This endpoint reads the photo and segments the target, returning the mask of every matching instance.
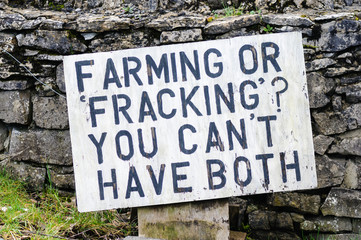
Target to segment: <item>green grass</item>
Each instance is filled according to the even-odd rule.
[[[51,2],[49,2],[48,5],[52,10],[56,11],[60,11],[65,7],[64,4],[58,4]]]
[[[210,22],[217,19],[222,18],[228,17],[239,16],[245,14],[243,5],[236,8],[233,6],[229,6],[223,3],[222,2],[223,7],[223,11],[220,11],[219,14],[214,11],[213,9],[212,14],[212,16],[207,17],[207,21]],[[249,15],[259,14],[262,18],[261,12],[262,14],[261,10],[253,10],[248,12]]]
[[[243,8],[240,7],[236,8],[232,6],[224,6],[225,17],[234,16],[244,15],[243,14]]]
[[[263,26],[262,32],[269,33],[271,33],[273,31],[273,27],[268,24],[264,27]]]
[[[53,189],[49,189],[45,192],[34,194],[28,193],[23,183],[11,179],[3,173],[0,173],[0,237],[4,239],[73,239],[77,238],[86,239],[99,239],[120,238],[132,234],[136,227],[135,224],[130,223],[128,215],[121,214],[114,210],[88,213],[79,213],[76,208],[74,202],[70,198],[60,197],[57,191]]]

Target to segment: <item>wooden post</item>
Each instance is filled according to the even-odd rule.
[[[228,199],[215,200],[185,203],[150,207],[138,208],[138,222],[139,236],[143,237],[165,239],[197,239],[222,240],[229,239],[230,232],[229,227],[229,216]]]

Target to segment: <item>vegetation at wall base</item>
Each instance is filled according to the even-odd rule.
[[[50,1],[48,4],[49,8],[53,10],[54,11],[60,11],[65,7],[64,4],[57,4]]]
[[[273,31],[273,27],[268,24],[264,27],[263,28],[261,31],[261,32],[270,33]]]
[[[121,238],[132,234],[136,232],[136,224],[129,221],[129,214],[123,214],[115,210],[85,213],[79,213],[72,198],[66,197],[60,197],[58,191],[52,188],[48,188],[45,192],[29,194],[22,182],[15,180],[9,178],[6,173],[0,172],[0,237],[4,239],[108,239]]]

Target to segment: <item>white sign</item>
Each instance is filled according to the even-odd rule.
[[[88,211],[162,204],[220,198],[234,196],[313,188],[317,185],[305,69],[304,64],[301,33],[281,33],[219,40],[68,56],[64,58],[64,66],[78,206],[80,211]]]

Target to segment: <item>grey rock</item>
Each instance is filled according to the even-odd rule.
[[[65,31],[54,31],[40,30],[36,30],[32,33],[25,34],[20,34],[16,36],[18,41],[19,46],[33,47],[41,49],[53,51],[57,52],[61,54],[67,54],[75,52],[84,52],[87,47],[82,43],[78,40],[74,38],[71,38],[70,33]]]
[[[313,138],[315,152],[320,155],[323,155],[326,151],[330,145],[334,140],[334,138],[327,136],[321,135],[319,135]]]
[[[128,18],[122,18],[115,16],[94,15],[90,14],[84,14],[84,15],[76,19],[76,21],[70,22],[69,23],[65,25],[65,29],[75,30],[79,32],[101,32],[114,31],[128,29],[130,28],[130,19]]]
[[[277,229],[290,230],[294,230],[293,221],[291,216],[290,213],[282,212],[277,214],[275,222],[275,228]],[[271,225],[272,227],[272,224]]]
[[[273,231],[266,230],[268,231],[262,230],[258,230],[256,231],[252,231],[252,239],[263,240],[269,239],[276,240],[301,240],[301,239],[297,234],[292,232],[277,231],[271,230]]]
[[[266,23],[267,24],[273,25],[284,26],[305,27],[309,27],[315,24],[310,20],[310,19],[293,14],[288,14],[276,15],[272,14],[270,15],[266,15],[262,16],[262,21]]]
[[[80,9],[82,6],[82,0],[75,0],[74,3],[73,8],[76,10]]]
[[[101,39],[96,39],[92,41],[91,42],[89,46],[93,53],[94,52],[114,51],[117,50],[133,48],[144,47],[149,45],[149,40],[150,36],[146,33],[139,31],[138,32],[124,33],[111,33],[107,34]]]
[[[2,50],[4,50],[8,52],[13,52],[17,45],[16,38],[14,34],[0,32],[0,46]]]
[[[30,91],[4,91],[0,93],[0,118],[3,122],[8,123],[14,123],[25,124],[29,123],[30,117]]]
[[[57,20],[49,19],[44,19],[41,24],[40,23],[39,29],[48,30],[59,30],[63,29],[64,23],[65,22]]]
[[[98,33],[82,33],[81,35],[83,36],[84,40],[87,40],[85,41],[90,40],[91,40],[95,37],[96,37]]]
[[[33,119],[36,125],[42,128],[51,129],[67,129],[69,128],[67,108],[66,99],[59,96],[53,97],[43,97],[35,96],[32,98],[33,108]]]
[[[345,59],[349,58],[353,56],[350,52],[345,52],[347,53],[343,53],[337,56],[336,58],[339,59]]]
[[[284,212],[278,213],[274,211],[264,211],[258,210],[249,214],[249,223],[252,229],[263,230],[279,229],[288,230],[293,230],[293,222],[291,217],[289,213]]]
[[[252,236],[256,239],[284,239],[291,240],[300,239],[296,234],[292,233],[286,233],[277,230],[288,231],[293,231],[293,222],[291,217],[289,213],[283,212],[278,213],[274,211],[264,211],[258,210],[249,214],[249,224],[252,230]]]
[[[5,11],[1,11],[0,9],[0,31],[11,29],[20,30],[24,29],[23,28],[23,24],[27,21],[22,15],[15,13],[6,13]]]
[[[357,76],[353,77],[343,77],[340,79],[340,83],[343,84],[348,84],[361,83],[361,76]]]
[[[359,191],[347,189],[339,188],[332,188],[327,197],[324,203],[321,207],[321,211],[323,215],[330,215],[340,217],[361,218],[361,192]],[[351,229],[352,231],[352,226]]]
[[[101,0],[103,1],[97,0],[92,0],[87,2],[89,6],[89,2],[93,2],[97,5],[90,6],[93,8],[100,6],[98,5],[99,3],[103,5],[101,6],[106,9],[111,9],[116,8],[122,5],[125,1],[123,0]],[[135,1],[133,0],[133,2],[137,2]]]
[[[322,53],[319,55],[315,57],[318,59],[322,59],[331,58],[335,58],[335,57],[337,53],[329,52],[324,52],[326,53]]]
[[[269,196],[268,199],[268,204],[269,204],[276,207],[285,207],[293,209],[298,212],[305,213],[314,214],[314,215],[318,214],[321,201],[320,196],[316,195],[312,195],[293,192],[287,192],[285,193],[275,193]]]
[[[255,5],[256,9],[262,9],[264,13],[264,11],[281,12],[286,12],[288,7],[287,6],[287,1],[283,0],[257,0],[253,2],[255,2]],[[300,0],[296,0],[296,2],[298,1]]]
[[[37,9],[32,7],[29,7],[25,8],[15,8],[11,10],[15,11],[26,18],[26,19],[31,20],[37,19],[43,17],[41,18],[49,19],[53,18],[54,19],[59,19],[64,18],[64,13],[59,11],[53,11],[42,9]],[[66,16],[67,18],[69,17],[67,16]]]
[[[41,18],[38,18],[34,20],[28,20],[23,23],[21,27],[21,30],[31,30],[35,29],[43,22],[44,18],[40,17]]]
[[[306,0],[306,6],[313,9],[320,9],[329,10],[334,9],[334,0]]]
[[[330,52],[341,51],[350,47],[356,46],[361,44],[361,37],[360,33],[361,23],[360,21],[344,19],[344,20],[333,22],[323,24],[321,29],[322,33],[317,45],[320,46],[321,50]]]
[[[317,125],[316,125],[321,134],[325,135],[329,135],[341,133],[345,132],[347,129],[347,122],[343,115],[337,113],[323,112],[318,113],[313,111],[312,115],[314,118]]]
[[[347,160],[346,166],[344,180],[341,186],[341,187],[351,189],[361,189],[361,163],[360,161],[356,161],[350,160],[348,162]]]
[[[344,1],[346,5],[347,6],[351,6],[353,4],[353,0],[344,0]]]
[[[217,34],[216,39],[227,39],[240,36],[248,36],[260,34],[256,31],[247,31],[247,29],[245,28],[240,28],[242,29],[235,30],[231,30],[231,31],[224,34],[218,35]]]
[[[323,59],[318,59],[314,60],[311,62],[305,64],[306,68],[307,71],[309,72],[316,71],[322,69],[324,69],[337,63],[336,62],[336,61],[330,58],[321,58]]]
[[[9,154],[17,154],[13,158],[13,160],[18,161],[29,161],[43,164],[68,165],[72,165],[72,159],[70,143],[70,138],[69,131],[41,130],[23,130],[13,129],[11,136]]]
[[[162,15],[158,18],[153,20],[150,22],[146,24],[146,27],[155,29],[158,31],[168,31],[173,30],[179,28],[201,28],[205,26],[206,22],[206,17],[201,15],[187,14],[187,13],[183,16],[178,16],[177,14],[171,13],[167,13],[169,14]]]
[[[313,55],[315,54],[315,50],[314,49],[304,48],[304,53],[305,57],[304,55],[306,61],[312,60],[314,57]]]
[[[64,75],[64,70],[63,63],[62,63],[58,65],[56,69],[56,83],[60,91],[64,93],[66,92],[66,89]]]
[[[290,26],[281,26],[279,27],[274,27],[273,30],[274,33],[283,32],[292,32],[294,31],[301,32],[303,36],[313,37],[312,36],[312,30],[309,28],[296,27]],[[264,28],[262,29],[261,27],[261,32],[264,32]]]
[[[273,31],[278,33],[279,32],[289,32],[296,31],[300,31],[301,28],[294,27],[290,26],[282,26],[278,27],[274,27],[273,30]],[[262,33],[264,30],[262,31],[261,29]]]
[[[270,230],[271,228],[269,222],[268,215],[265,211],[257,210],[252,212],[251,212],[248,217],[249,217],[249,223],[252,229],[263,230]]]
[[[35,50],[25,49],[25,53],[24,51],[23,56],[29,57],[33,57],[37,55],[38,53],[39,55],[39,50]]]
[[[331,159],[327,156],[325,155],[323,156],[316,156],[316,164],[317,174],[318,188],[322,188],[336,186],[340,186],[344,179],[345,169],[345,164],[342,160],[336,159]]]
[[[297,8],[302,8],[302,2],[303,4],[304,0],[295,0],[292,2],[294,2]]]
[[[202,30],[200,29],[187,29],[189,30],[171,31],[165,31],[161,33],[160,40],[161,43],[171,43],[186,42],[199,41],[203,40],[202,35]]]
[[[53,76],[56,69],[57,63],[58,65],[58,61],[55,63],[51,63],[49,62],[42,64],[41,63],[36,65],[37,68],[40,68],[39,73],[36,73],[39,80],[40,80],[50,85],[54,83],[55,81]],[[40,82],[36,81],[35,80],[35,85],[42,85]],[[46,88],[46,86],[43,87]]]
[[[87,3],[87,8],[94,8],[102,6],[104,4],[108,5],[107,7],[111,7],[109,5],[110,3],[111,1],[105,0],[88,0]],[[113,2],[117,2],[115,1],[113,1]]]
[[[359,67],[344,67],[328,68],[324,74],[325,77],[335,77],[345,75],[349,73],[361,72],[361,66],[357,66]]]
[[[34,191],[39,191],[43,190],[46,174],[46,169],[44,168],[36,167],[20,162],[13,162],[11,161],[6,164],[6,168],[9,175],[24,182],[26,182],[27,187]]]
[[[131,29],[137,29],[144,28],[147,23],[149,23],[151,18],[146,15],[142,16],[140,16],[140,17],[136,19],[132,19],[131,24]]]
[[[353,130],[351,130],[337,136],[340,138],[338,140],[346,139],[351,138],[357,138],[361,136],[361,128]]]
[[[304,221],[305,221],[305,219],[303,215],[298,213],[290,213],[290,215],[292,219],[292,221],[296,223],[300,223]]]
[[[351,219],[347,218],[329,217],[315,217],[317,218],[312,218],[301,223],[300,226],[301,230],[306,231],[311,231],[330,232],[335,232],[333,233],[348,231],[352,231],[352,226]]]
[[[157,9],[160,10],[166,9],[168,8],[169,0],[149,0],[153,2],[157,2]],[[151,9],[152,5],[151,7],[151,3],[150,1],[148,6],[150,10],[151,11],[152,11]],[[154,3],[153,4],[154,6]]]
[[[346,98],[346,101],[352,103],[356,103],[361,101],[361,82],[357,82],[359,83],[351,84],[353,85],[341,86],[337,87],[335,91],[339,94],[345,94]]]
[[[350,130],[359,128],[361,125],[361,103],[359,103],[351,105],[343,111],[343,115],[344,113],[346,120],[347,118],[348,126],[348,127]]]
[[[33,86],[34,85],[32,81],[24,80],[11,80],[9,81],[0,81],[0,89],[5,90],[25,90]]]
[[[19,69],[15,69],[14,64],[11,60],[9,60],[6,58],[0,56],[0,79],[6,79],[14,75],[18,75],[21,73],[17,70]],[[5,54],[2,55],[5,56]]]
[[[255,0],[255,6],[259,9],[266,9],[267,7],[267,3],[271,3],[271,1],[269,0]],[[272,1],[272,3],[275,3],[275,1]]]
[[[342,105],[343,105],[342,101],[342,97],[338,95],[333,95],[332,98],[332,103],[333,111],[335,112],[339,112],[343,111],[343,109]]]
[[[40,82],[35,82],[35,88],[39,96],[53,96],[58,95],[54,91],[54,89],[56,89],[55,79],[54,79],[51,77],[44,78],[40,77],[39,76],[40,81],[41,81],[45,84],[41,84]],[[53,92],[51,89],[53,89]],[[58,94],[60,94],[59,91]]]
[[[74,174],[70,173],[59,173],[58,171],[51,169],[50,168],[48,175],[49,173],[50,177],[48,176],[50,178],[51,182],[56,188],[61,189],[74,190],[75,188],[75,183]]]
[[[259,207],[253,204],[248,204],[247,206],[246,213],[248,214],[259,209]]]
[[[360,235],[359,234],[349,233],[331,234],[318,234],[314,233],[309,236],[315,238],[313,239],[324,240],[358,240],[360,239]]]
[[[340,13],[327,13],[324,15],[319,16],[314,19],[315,22],[328,21],[336,20],[340,19],[349,18],[353,18],[355,14],[346,12],[342,12]]]
[[[222,8],[225,6],[227,6],[227,2],[229,2],[226,0],[208,0],[206,1],[209,6],[213,9],[217,9]],[[233,0],[234,1],[229,1],[230,2],[232,6],[237,6],[237,3],[239,6],[239,1]]]
[[[352,155],[361,156],[361,137],[355,137],[353,138],[347,138],[343,139],[338,143],[335,146],[334,144],[328,152],[333,154],[336,153],[343,155]]]
[[[318,230],[318,226],[313,222],[308,220],[305,221],[300,224],[301,229],[304,231],[316,231]]]
[[[309,97],[310,107],[313,108],[318,108],[326,106],[330,101],[326,94],[328,93],[334,88],[335,84],[333,80],[324,78],[321,74],[317,73],[309,73],[311,74],[307,74],[307,81]]]
[[[187,6],[191,6],[197,4],[197,0],[168,0],[167,3],[166,7],[169,9],[178,9],[185,8]],[[159,4],[164,6],[166,4]]]
[[[39,54],[35,56],[34,59],[42,61],[56,61],[58,62],[63,61],[63,56],[61,55],[55,55],[43,54]]]
[[[204,28],[204,32],[207,34],[220,34],[228,32],[250,26],[260,23],[261,19],[259,15],[240,15],[242,16],[221,18],[213,21],[207,24]]]
[[[30,61],[29,58],[22,63],[25,65],[21,65],[16,61],[9,55],[8,56],[8,52],[6,52],[0,55],[0,80],[4,79],[7,80],[18,80],[20,75],[21,77],[26,76],[31,76],[31,74],[26,71],[23,66],[26,66],[28,70],[32,72],[34,76],[39,76],[43,74],[47,74],[44,69],[43,69],[38,64],[35,68],[33,62]],[[11,54],[16,57],[14,58],[18,58],[22,59],[16,54]]]
[[[5,142],[8,136],[8,130],[6,126],[6,125],[1,122],[0,123],[0,152],[5,149]]]
[[[158,0],[150,0],[149,3],[149,8],[150,12],[155,12],[158,8]]]
[[[54,74],[54,70],[56,66],[56,65],[51,64],[48,62],[43,64],[35,63],[33,69],[34,67],[33,75],[34,75],[39,79],[48,79],[53,78],[48,76],[52,76]],[[23,73],[22,75],[30,77],[32,77],[32,75],[26,72],[25,74]],[[34,84],[37,85],[41,84],[40,82],[36,81],[34,81]]]

